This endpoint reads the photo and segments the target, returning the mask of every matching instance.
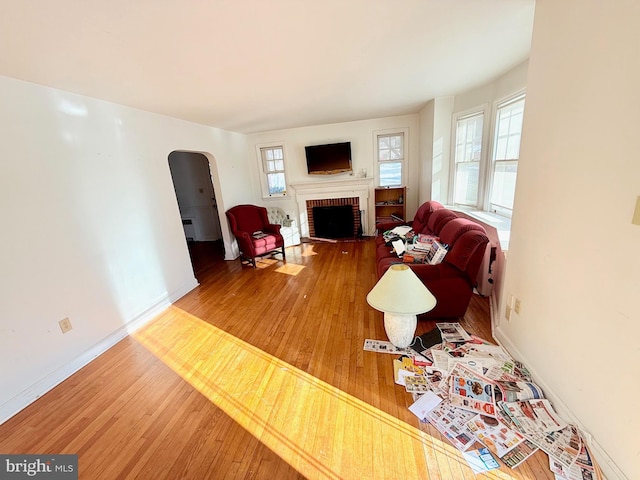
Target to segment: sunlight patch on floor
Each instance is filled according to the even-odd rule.
[[[260,269],[264,269],[269,267],[278,263],[280,263],[280,261],[272,258],[266,258],[262,257],[264,258],[256,258],[256,268]]]
[[[458,467],[459,453],[454,447],[391,416],[176,307],[172,306],[155,320],[132,336],[239,424],[307,478],[352,479],[445,478],[440,476],[440,469],[449,470],[449,464],[472,478],[471,470],[465,465]],[[512,478],[496,470],[496,475],[486,475],[482,478]]]
[[[318,253],[314,251],[314,245],[306,244],[304,246],[304,250],[301,255],[304,257],[315,256],[313,255],[318,255]]]
[[[290,275],[295,276],[299,274],[303,269],[304,271],[305,266],[291,263],[286,263],[286,264],[280,267],[275,270],[276,272]]]

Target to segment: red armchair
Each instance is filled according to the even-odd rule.
[[[281,253],[283,260],[286,260],[283,236],[280,233],[280,225],[276,224],[271,224],[268,219],[267,210],[265,207],[244,204],[235,206],[228,210],[226,214],[230,227],[231,231],[236,238],[241,253],[241,257],[250,262],[255,269],[256,265],[256,258],[273,253]],[[262,232],[264,236],[254,236],[255,232]]]

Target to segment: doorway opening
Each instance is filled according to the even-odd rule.
[[[168,161],[185,236],[187,243],[195,276],[200,281],[202,275],[224,255],[221,225],[209,161],[206,156],[200,153],[181,151],[174,151],[169,154]]]

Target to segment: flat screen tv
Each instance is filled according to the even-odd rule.
[[[307,167],[309,175],[328,175],[352,171],[351,150],[350,142],[344,142],[331,144],[307,146],[305,148]]]

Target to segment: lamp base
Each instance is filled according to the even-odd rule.
[[[406,348],[414,341],[417,324],[417,316],[408,314],[396,314],[384,313],[384,325],[387,336],[390,342],[397,347],[402,348]]]

